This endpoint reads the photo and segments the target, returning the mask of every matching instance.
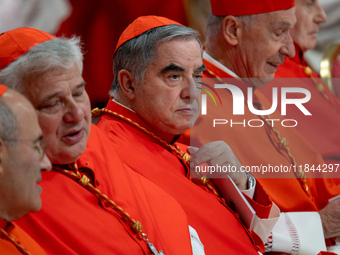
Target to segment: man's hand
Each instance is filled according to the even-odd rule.
[[[330,202],[326,207],[319,211],[320,216],[322,221],[323,229],[325,238],[330,238],[340,236],[340,216],[339,218],[340,212],[340,198],[339,198]]]
[[[188,147],[188,152],[192,155],[191,164],[191,168],[198,166],[203,163],[206,163],[210,166],[221,167],[220,169],[233,169],[233,171],[225,172],[218,172],[206,174],[209,178],[213,178],[213,181],[217,187],[223,184],[223,178],[227,178],[227,175],[233,180],[240,190],[245,190],[247,187],[247,177],[245,172],[240,172],[241,166],[239,161],[229,146],[225,142],[221,141],[215,141],[204,145],[200,148],[192,147]]]

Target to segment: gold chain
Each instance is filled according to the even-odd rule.
[[[261,114],[260,117],[264,122],[273,132],[277,138],[278,140],[278,144],[279,148],[284,150],[287,154],[290,160],[291,164],[296,168],[297,172],[295,170],[294,173],[295,175],[303,189],[309,197],[310,196],[311,196],[309,188],[306,182],[306,174],[301,168],[297,166],[295,158],[292,154],[290,148],[289,148],[287,139],[281,136],[279,132],[276,128],[272,126],[270,121],[266,121],[265,117]],[[216,78],[219,82],[223,83],[222,79],[218,76],[211,70],[207,68],[206,71],[212,76]],[[269,115],[267,115],[268,119],[271,119]],[[262,105],[261,108],[263,108]]]
[[[107,206],[111,208],[121,216],[123,221],[127,224],[140,240],[147,238],[147,235],[141,231],[143,227],[140,222],[135,220],[126,212],[112,200],[108,196],[104,194],[90,183],[90,179],[85,175],[81,175],[78,168],[76,161],[73,165],[74,167],[74,172],[54,166],[53,169],[65,175],[78,183],[97,197],[101,201]]]
[[[318,82],[314,76],[313,78],[313,73],[312,69],[308,66],[304,66],[300,65],[300,66],[304,71],[306,75],[308,75],[315,85],[316,86],[316,90],[327,100],[329,100],[329,98],[327,94],[325,94],[324,87],[321,82]]]
[[[15,237],[10,234],[7,233],[4,229],[0,229],[0,232],[5,235],[6,239],[12,243],[21,253],[27,255],[31,255],[31,253],[26,250],[23,246],[23,245],[20,244]]]
[[[310,193],[309,188],[306,181],[306,174],[301,168],[297,166],[295,158],[292,154],[290,149],[288,145],[288,142],[286,138],[282,138],[278,130],[274,127],[272,125],[270,121],[266,121],[265,117],[263,115],[259,115],[263,121],[274,133],[278,139],[278,147],[286,152],[292,164],[294,168],[295,166],[294,174],[300,183],[301,186],[308,196],[310,196]],[[267,119],[271,119],[270,115],[267,115]]]
[[[129,123],[145,133],[161,143],[162,144],[168,148],[182,159],[184,160],[189,169],[190,169],[190,163],[191,157],[189,154],[185,153],[182,151],[180,149],[177,145],[174,146],[170,144],[147,129],[136,122],[128,118],[121,114],[119,114],[106,108],[101,109],[97,108],[96,108],[92,110],[92,114],[93,118],[97,118],[99,117],[104,113],[111,115],[112,115],[125,121]],[[210,180],[204,175],[203,176],[198,173],[196,174],[198,174],[200,178],[199,177],[200,184],[201,184],[207,187],[212,193],[220,198],[221,197],[217,190],[210,184]]]

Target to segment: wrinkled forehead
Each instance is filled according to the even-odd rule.
[[[267,14],[271,17],[271,18],[277,22],[283,22],[288,23],[293,26],[295,26],[294,25],[296,21],[295,10],[296,12],[296,7],[292,7],[292,8],[286,10],[282,10],[270,13]]]
[[[261,14],[259,14],[257,20],[256,20],[250,25],[255,26],[261,25],[260,24],[269,28],[291,28],[295,26],[296,20],[295,11],[295,7],[286,10],[282,10],[269,13]]]
[[[183,52],[183,46],[182,48],[183,45],[185,50],[186,49],[185,45],[189,45],[187,44],[190,43],[195,46],[191,48],[191,49],[197,53],[197,56],[200,56],[201,59],[203,59],[203,48],[201,43],[197,38],[187,37],[177,37],[179,38],[174,38],[170,40],[157,42],[154,47],[154,53],[153,59],[161,57],[164,57],[164,53],[163,55],[165,49],[172,53],[171,56],[169,53],[168,57],[171,57],[175,55],[181,55],[182,50]],[[185,57],[185,54],[182,54],[183,57]]]

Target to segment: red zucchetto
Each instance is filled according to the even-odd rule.
[[[120,37],[117,44],[114,54],[120,46],[129,40],[130,40],[153,28],[169,25],[173,24],[180,25],[182,24],[164,17],[157,16],[153,16],[149,15],[151,16],[142,16],[133,21],[123,32]]]
[[[5,32],[0,35],[0,71],[6,67],[15,60],[20,57],[26,53],[34,46],[45,41],[56,38],[56,37],[50,34],[40,30],[28,27],[22,27]]]
[[[212,13],[217,16],[229,16],[227,15],[238,16],[249,15],[265,13],[289,9],[294,7],[294,0],[240,0],[236,1],[232,0],[210,0],[211,5]]]
[[[6,86],[0,84],[0,97],[6,92],[7,88]]]

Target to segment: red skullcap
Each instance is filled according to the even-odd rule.
[[[169,25],[174,24],[181,25],[181,24],[177,22],[164,17],[156,16],[141,16],[135,20],[124,30],[119,39],[116,48],[114,52],[115,53],[120,46],[129,40],[130,40],[153,28]]]
[[[4,94],[7,89],[7,87],[3,85],[0,84],[0,97]]]
[[[226,16],[230,15],[235,16],[251,15],[256,14],[267,13],[276,11],[285,10],[294,7],[294,0],[255,0],[257,1],[251,0],[240,0],[236,1],[232,0],[210,0],[211,3],[212,13],[217,16]]]
[[[20,57],[26,53],[34,46],[45,41],[57,38],[43,31],[32,28],[26,27],[22,27],[24,28],[19,28],[5,32],[0,35],[0,70],[4,69],[7,66],[15,60]]]

